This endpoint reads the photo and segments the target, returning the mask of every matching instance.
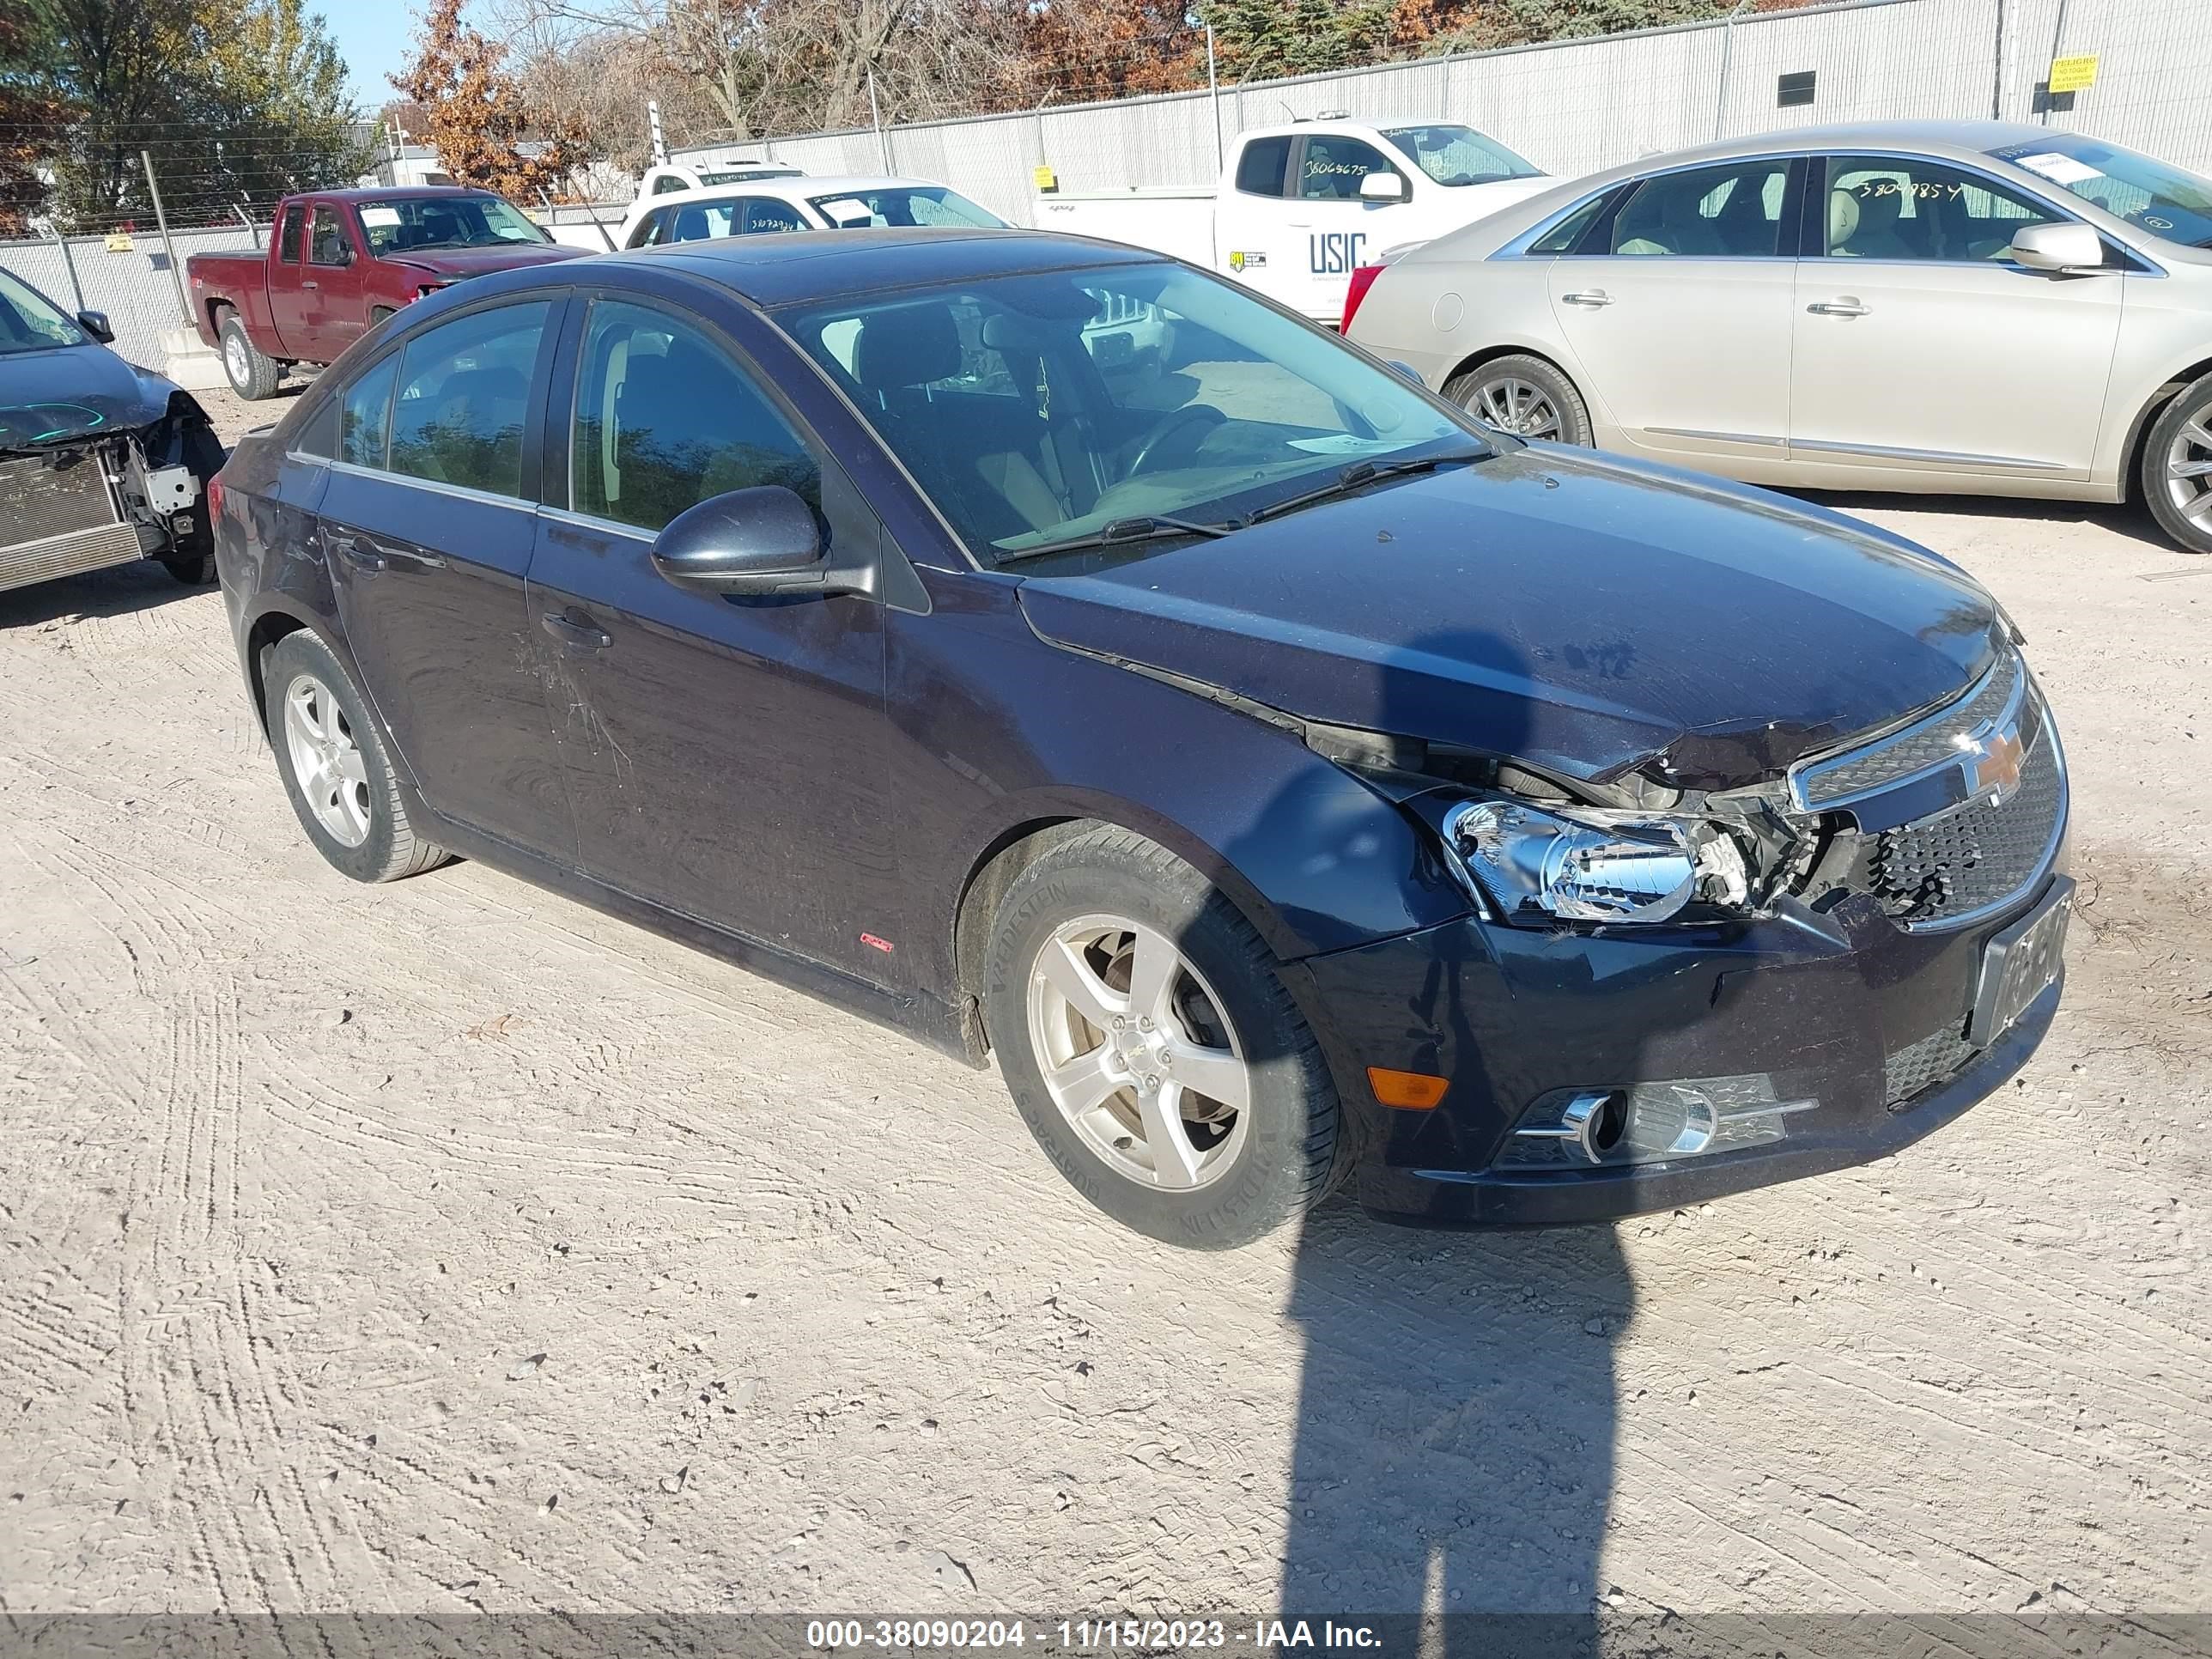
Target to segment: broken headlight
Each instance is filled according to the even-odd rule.
[[[1565,805],[1540,808],[1518,800],[1489,799],[1460,802],[1443,814],[1440,826],[1448,854],[1469,886],[1502,920],[1520,925],[1548,926],[1561,921],[1652,924],[1673,919],[1693,903],[1725,909],[1744,906],[1751,885],[1744,854],[1730,833],[1711,819]]]

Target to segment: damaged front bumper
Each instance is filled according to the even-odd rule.
[[[1991,982],[2008,941],[2063,933],[2063,915],[2034,932],[2036,920],[2066,907],[2072,884],[2055,873],[2005,911],[1973,927],[1935,934],[1905,930],[1863,896],[1826,910],[1710,927],[1531,932],[1467,920],[1294,965],[1361,1143],[1353,1193],[1369,1211],[1399,1222],[1448,1225],[1556,1224],[1644,1213],[1871,1160],[1894,1152],[1956,1117],[2016,1073],[2047,1032],[2063,988],[2053,936],[2044,977],[2020,987],[2001,1024],[1990,1020]],[[1377,1106],[1365,1077],[1370,1065],[1421,1072],[1449,1079],[1442,1103],[1427,1111]],[[1648,1103],[1656,1127],[1627,1122],[1636,1103]]]
[[[143,428],[60,439],[0,454],[0,592],[144,559],[161,560],[187,580],[202,578],[213,548],[205,490],[223,456],[197,404],[180,392],[162,420]]]

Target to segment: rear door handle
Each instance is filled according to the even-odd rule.
[[[541,626],[547,634],[565,646],[594,650],[605,648],[612,644],[611,636],[587,617],[548,613],[540,617]]]
[[[1561,296],[1563,302],[1593,308],[1600,307],[1613,303],[1613,297],[1601,289],[1566,293]]]
[[[1856,317],[1869,314],[1871,308],[1857,302],[1855,299],[1847,296],[1831,301],[1812,303],[1807,308],[1813,314],[1843,317]]]
[[[387,561],[374,545],[365,546],[352,534],[326,530],[324,534],[328,546],[356,568],[368,572],[380,572],[388,568]]]

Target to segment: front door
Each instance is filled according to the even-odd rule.
[[[532,411],[542,404],[557,304],[525,298],[470,312],[422,331],[356,376],[341,394],[340,453],[321,505],[321,532],[342,617],[368,693],[430,807],[441,813],[566,863],[574,857],[574,836],[562,773],[541,684],[524,586],[537,530]]]
[[[2005,257],[2012,236],[2023,226],[2062,222],[2067,216],[2022,191],[1953,164],[1912,158],[1843,155],[1829,158],[1823,247],[1800,264],[1796,300],[1790,441],[1792,466],[1834,469],[1855,483],[1882,482],[1874,473],[1963,472],[1994,477],[2086,479],[2094,459],[2126,282],[2118,268],[2082,276],[2027,270]]]
[[[320,287],[305,288],[302,283],[317,281],[319,273],[306,270],[307,204],[295,201],[284,210],[267,290],[271,326],[282,349],[290,351],[304,351],[308,336],[307,319],[309,303],[318,300]]]
[[[1411,178],[1372,144],[1352,135],[1322,132],[1303,137],[1290,203],[1301,257],[1296,264],[1300,283],[1297,296],[1285,300],[1308,316],[1334,324],[1340,320],[1352,270],[1414,232]],[[1359,194],[1363,179],[1376,173],[1396,178],[1401,194],[1398,202],[1368,202]]]
[[[1632,449],[1725,471],[1730,461],[1779,463],[1786,438],[1794,246],[1792,163],[1786,158],[1749,160],[1659,174],[1645,180],[1589,234],[1589,248],[1553,260],[1548,283],[1553,314],[1578,363],[1577,379],[1591,400],[1593,417]]]
[[[721,494],[758,485],[787,485],[814,504],[831,545],[845,550],[881,532],[839,470],[728,343],[678,308],[602,297],[590,304],[576,349],[567,504],[542,514],[531,583],[533,622],[578,818],[580,863],[597,880],[669,909],[883,984],[896,977],[884,954],[863,938],[888,923],[855,912],[854,892],[883,875],[899,830],[879,788],[887,767],[883,608],[870,597],[729,597],[676,586],[658,573],[649,554],[655,532],[684,509]]]

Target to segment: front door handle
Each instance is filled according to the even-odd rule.
[[[1593,308],[1601,307],[1613,302],[1613,296],[1601,289],[1566,293],[1561,296],[1563,302]]]
[[[1856,317],[1869,314],[1870,307],[1858,303],[1855,298],[1845,296],[1832,301],[1812,303],[1808,307],[1808,312],[1814,314],[1843,317]]]
[[[568,647],[596,650],[611,646],[611,636],[586,616],[546,613],[540,617],[541,626],[549,635]]]
[[[311,280],[302,280],[299,286],[305,290],[319,290],[319,283]]]
[[[360,539],[351,534],[325,530],[325,540],[330,548],[357,568],[368,572],[381,572],[388,568],[387,562],[380,551],[372,544],[364,546]]]

